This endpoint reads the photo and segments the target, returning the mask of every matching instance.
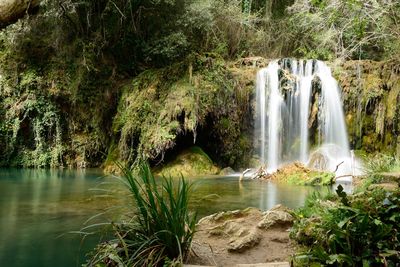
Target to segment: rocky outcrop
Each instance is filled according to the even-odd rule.
[[[385,62],[379,62],[365,60],[361,61],[347,61],[338,66],[332,66],[336,77],[342,89],[344,109],[346,114],[346,119],[351,147],[369,152],[379,151],[400,154],[400,104],[400,62],[395,61]]]
[[[265,230],[275,226],[282,227],[290,227],[293,222],[294,218],[293,217],[290,213],[289,209],[281,205],[278,205],[273,208],[272,209],[265,212],[263,214],[262,220],[257,224],[258,228],[265,229]]]
[[[196,255],[192,256],[188,262],[198,264],[213,264],[219,266],[233,266],[233,264],[277,261],[286,261],[293,251],[293,247],[289,239],[289,233],[287,230],[292,226],[293,220],[289,210],[281,205],[278,205],[268,211],[263,212],[255,208],[249,208],[241,210],[221,212],[205,217],[199,221],[193,244]]]
[[[184,149],[194,145],[201,147],[219,166],[230,166],[236,169],[245,165],[250,160],[252,145],[252,119],[250,107],[250,97],[253,90],[252,82],[249,84],[233,71],[227,67],[227,63],[222,58],[200,57],[194,62],[187,62],[162,69],[145,71],[135,78],[130,86],[123,92],[118,104],[119,108],[114,120],[115,134],[119,135],[118,146],[120,158],[129,162],[134,161],[141,157],[149,160],[154,163],[166,162]]]
[[[261,167],[254,173],[252,178],[256,179],[272,181],[278,183],[283,183],[293,185],[332,185],[335,181],[335,174],[331,172],[316,170],[318,169],[309,168],[305,166],[299,162],[295,162],[290,164],[287,164],[279,168],[276,172],[272,173],[268,173],[263,166]]]
[[[393,61],[350,60],[342,62],[337,61],[327,63],[332,69],[333,74],[341,88],[343,104],[349,139],[351,148],[355,150],[362,150],[368,153],[376,152],[393,153],[400,155],[400,107],[398,104],[400,100],[400,61]],[[319,102],[321,94],[319,77],[315,77],[313,81],[313,93],[311,101],[311,108],[308,122],[311,144],[318,144],[319,140],[318,129],[319,114],[318,113],[320,103]],[[282,72],[281,81],[284,89],[284,84],[291,84],[292,76],[288,73]]]
[[[3,0],[1,1],[0,2],[0,27],[6,25],[7,25],[15,21],[26,14],[29,10],[39,5],[40,1],[41,0]]]

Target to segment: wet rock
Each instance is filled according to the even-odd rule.
[[[261,229],[268,229],[268,228],[277,226],[278,227],[286,227],[286,228],[290,227],[293,223],[294,218],[293,217],[288,211],[289,211],[287,208],[281,205],[276,206],[270,210],[263,213],[263,215],[262,220],[258,223],[257,227]]]

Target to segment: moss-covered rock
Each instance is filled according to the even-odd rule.
[[[95,48],[81,42],[75,42],[65,36],[65,30],[56,18],[47,13],[45,9],[40,9],[39,13],[7,27],[0,32],[0,152],[0,166],[39,167],[58,167],[62,166],[79,167],[90,167],[99,166],[104,160],[108,147],[111,142],[111,121],[115,113],[117,92],[125,80],[116,82],[112,69],[105,63],[101,69],[96,68],[97,61]]]
[[[295,163],[286,165],[280,168],[274,173],[266,175],[264,179],[267,179],[275,182],[288,184],[293,185],[332,185],[335,181],[335,173],[326,172],[315,170],[310,169],[301,164],[302,163]]]
[[[190,177],[204,175],[213,175],[219,173],[220,170],[214,165],[212,161],[204,151],[200,147],[194,146],[184,151],[177,155],[175,159],[160,168],[156,168],[156,175],[178,177],[182,176],[186,177]]]
[[[400,126],[400,107],[398,104],[400,100],[400,63],[396,61],[384,62],[379,62],[365,60],[361,61],[345,61],[340,67],[336,67],[334,72],[342,89],[346,119],[351,146],[355,149],[362,149],[369,153],[378,151],[389,153],[396,153],[397,146],[397,141],[396,136],[399,136]]]
[[[251,154],[252,143],[250,98],[253,87],[245,84],[230,71],[222,59],[214,55],[199,55],[182,63],[162,69],[150,70],[144,72],[134,79],[131,86],[126,87],[120,100],[117,114],[114,120],[114,130],[118,143],[121,159],[129,163],[134,163],[142,159],[146,159],[155,163],[163,160],[176,151],[176,147],[188,147],[192,145],[199,145],[221,166],[241,167],[246,165]]]

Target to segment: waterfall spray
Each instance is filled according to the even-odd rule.
[[[332,76],[330,68],[323,61],[313,60],[300,60],[284,59],[271,62],[268,67],[260,70],[257,75],[257,99],[255,140],[261,163],[267,166],[268,172],[274,172],[282,164],[297,161],[307,164],[315,164],[310,161],[310,134],[309,130],[312,124],[317,124],[314,130],[318,132],[312,135],[320,145],[318,153],[324,157],[325,161],[323,165],[313,167],[333,171],[338,164],[345,161],[339,175],[351,170],[351,159],[339,88],[338,84]],[[317,116],[317,122],[310,121],[312,115]],[[317,114],[312,114],[312,109],[317,109]]]

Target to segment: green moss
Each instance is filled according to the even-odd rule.
[[[284,183],[292,185],[310,185],[314,186],[319,185],[332,185],[335,181],[335,174],[330,172],[325,172],[316,170],[312,170],[307,168],[299,163],[294,163],[282,167],[276,172],[270,175],[270,179],[279,183]]]
[[[378,62],[363,60],[365,61],[347,61],[340,66],[340,73],[337,77],[342,88],[349,138],[351,146],[356,149],[362,149],[369,153],[377,151],[392,153],[396,150],[396,141],[392,139],[394,135],[398,135],[398,125],[399,110],[397,104],[400,92],[398,80],[400,75],[392,70],[398,68],[398,63],[394,62]]]
[[[365,99],[367,100],[380,97],[383,95],[383,85],[382,87],[383,82],[380,78],[378,73],[371,73],[364,76],[363,77],[363,82],[364,86],[363,86],[365,94]]]
[[[299,173],[290,175],[287,178],[287,183],[293,185],[310,185],[314,186],[319,185],[332,185],[334,182],[335,175],[333,174],[334,173],[313,171],[305,175]]]
[[[196,108],[198,108],[194,94],[192,85],[188,83],[186,76],[174,82],[175,77],[166,77],[168,71],[156,71],[147,71],[138,76],[132,83],[132,86],[124,88],[123,96],[120,101],[117,115],[114,121],[114,132],[120,132],[119,148],[122,157],[131,161],[135,159],[131,157],[134,152],[132,150],[137,146],[137,152],[141,157],[153,159],[168,149],[174,146],[175,139],[178,134],[183,131],[188,131],[195,132],[197,124]]]
[[[160,168],[155,169],[157,175],[177,177],[183,176],[186,177],[190,177],[204,175],[209,175],[216,174],[220,171],[213,163],[209,157],[200,147],[194,146],[182,152],[173,160]]]
[[[236,166],[240,163],[245,164],[243,155],[249,152],[251,146],[245,134],[245,116],[248,109],[240,108],[249,98],[250,94],[243,94],[243,90],[225,67],[224,61],[211,55],[199,55],[181,64],[168,67],[163,69],[151,70],[144,72],[134,79],[131,86],[125,87],[119,103],[117,115],[114,120],[113,127],[115,133],[119,138],[118,145],[121,159],[133,164],[142,158],[154,160],[162,158],[165,153],[176,145],[178,137],[190,135],[195,143],[199,129],[210,129],[202,135],[202,139],[213,140],[204,145],[206,150],[211,152],[220,159],[219,164],[224,165]]]

